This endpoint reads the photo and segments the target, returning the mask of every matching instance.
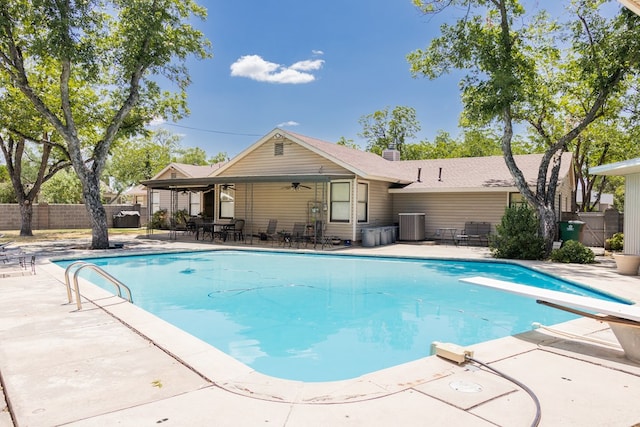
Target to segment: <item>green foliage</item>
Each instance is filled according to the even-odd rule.
[[[50,203],[73,204],[82,203],[82,186],[77,176],[72,170],[67,169],[59,172],[42,185],[39,197],[40,201]]]
[[[99,197],[100,183],[111,148],[118,141],[143,132],[144,126],[157,117],[175,120],[187,115],[186,90],[191,81],[185,61],[192,56],[203,59],[210,57],[210,44],[193,20],[206,18],[206,9],[191,0],[167,0],[115,2],[68,2],[4,0],[0,4],[0,97],[1,113],[10,108],[18,112],[25,105],[56,131],[83,186],[87,209],[92,216],[92,248],[107,248],[109,243],[106,217]],[[161,83],[175,86],[176,93],[161,88]]]
[[[153,229],[164,229],[168,227],[168,219],[169,217],[167,209],[161,209],[152,214],[152,218],[150,224]]]
[[[638,69],[640,61],[640,17],[621,6],[615,15],[604,10],[607,6],[604,1],[587,1],[565,2],[568,12],[552,16],[543,10],[539,14],[523,10],[523,2],[515,0],[452,0],[444,2],[428,0],[414,0],[414,4],[425,13],[434,14],[448,7],[463,7],[466,11],[456,22],[442,24],[439,36],[431,39],[426,47],[407,54],[412,76],[435,79],[454,70],[462,70],[464,74],[460,82],[464,120],[475,126],[499,129],[502,150],[508,167],[519,191],[538,212],[543,236],[548,243],[553,238],[556,192],[559,176],[560,163],[555,160],[572,145],[575,139],[597,121],[627,115],[623,110],[633,102],[629,96],[638,85]],[[533,193],[531,185],[521,178],[522,172],[513,159],[514,128],[521,126],[532,136],[531,147],[543,147],[545,155]],[[594,131],[593,136],[598,142],[580,158],[588,168],[608,159],[602,149],[615,133]]]
[[[623,249],[624,237],[623,233],[615,233],[613,236],[605,241],[606,246],[612,251],[622,251]]]
[[[520,204],[515,206],[506,208],[500,224],[496,225],[496,233],[491,235],[489,245],[493,256],[497,258],[536,260],[544,258],[545,246],[544,240],[539,234],[538,220],[534,211],[527,204]]]
[[[568,263],[588,264],[593,263],[595,259],[595,255],[593,251],[579,242],[574,240],[569,240],[563,243],[561,248],[553,250],[550,259],[555,262]]]
[[[0,181],[0,203],[16,203],[17,201],[16,196],[11,183],[6,181]]]
[[[227,153],[228,152],[219,152],[217,155],[213,156],[209,159],[209,164],[215,164],[227,161],[230,159]]]
[[[188,213],[187,209],[183,209],[176,211],[174,214],[174,218],[177,224],[184,224],[186,225],[188,220],[190,217],[189,213]]]
[[[383,110],[361,117],[359,121],[363,128],[363,132],[358,135],[367,140],[369,144],[366,150],[377,154],[381,154],[383,150],[393,147],[399,151],[402,159],[405,144],[407,138],[413,138],[420,129],[419,123],[416,117],[416,112],[414,108],[403,106],[397,106],[389,113],[389,106]]]
[[[206,152],[202,149],[197,147],[189,147],[191,148],[178,149],[178,155],[175,159],[176,162],[185,164],[194,165],[206,165],[208,164],[206,156]]]
[[[339,140],[336,143],[336,145],[340,145],[345,146],[351,148],[360,150],[360,147],[355,143],[353,139],[348,139],[343,136],[341,136]]]

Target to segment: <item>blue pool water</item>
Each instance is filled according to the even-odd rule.
[[[306,381],[329,381],[350,378],[428,356],[433,340],[468,345],[530,330],[533,321],[549,325],[572,319],[573,315],[537,304],[531,299],[459,282],[462,277],[483,276],[604,299],[612,299],[607,296],[523,267],[507,263],[435,260],[237,251],[213,251],[87,259],[83,260],[96,264],[131,288],[135,304],[218,348],[258,371],[276,377]],[[83,270],[79,275],[111,291],[115,289],[89,270]],[[65,267],[73,261],[60,261],[58,265]]]

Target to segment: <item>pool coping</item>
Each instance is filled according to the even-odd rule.
[[[197,338],[181,329],[89,282],[80,278],[82,299],[101,308],[195,372],[217,386],[230,392],[252,398],[285,403],[321,404],[354,402],[387,396],[441,378],[450,374],[440,363],[431,363],[437,356],[429,356],[346,380],[319,382],[308,382],[284,379],[262,374],[213,346]],[[534,330],[515,335],[484,342],[464,347],[474,352],[490,356],[488,363],[511,356],[514,346],[521,352],[531,351],[542,345],[551,345],[558,337],[550,337]],[[276,248],[234,247],[221,247],[208,249],[179,249],[167,251],[135,251],[124,254],[106,254],[107,257],[132,256],[162,253],[204,252],[219,250],[241,250],[272,252],[284,252]],[[403,257],[414,259],[504,263],[518,265],[549,275],[555,276],[525,261],[469,258],[430,258],[415,255]],[[595,322],[590,326],[582,318],[562,323],[557,327],[567,331],[577,330],[582,335],[598,334],[608,328]],[[64,269],[53,263],[71,257],[52,257],[41,266],[64,283]],[[359,254],[350,252],[338,254],[399,258],[399,255]],[[624,299],[623,297],[587,284],[578,285]],[[296,253],[318,253],[310,250],[300,250]],[[86,257],[99,258],[92,254]],[[562,277],[569,282],[578,283]],[[506,349],[501,352],[494,349]],[[83,257],[72,257],[79,260]]]

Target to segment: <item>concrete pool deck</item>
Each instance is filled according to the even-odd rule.
[[[210,346],[105,291],[82,283],[83,309],[78,312],[75,304],[68,304],[61,269],[46,260],[52,257],[98,255],[81,249],[79,242],[57,242],[21,246],[38,256],[37,275],[0,277],[0,374],[9,409],[0,412],[0,426],[133,426],[156,425],[187,426],[411,426],[439,425],[490,426],[528,426],[537,412],[531,397],[519,387],[475,363],[458,364],[433,356],[350,380],[322,383],[287,381],[261,375]],[[522,382],[533,391],[541,403],[541,426],[630,426],[640,423],[640,365],[626,359],[620,349],[597,342],[567,338],[543,329],[537,329],[527,333],[470,346],[475,358]],[[571,265],[528,261],[526,265],[636,301],[640,301],[640,278],[617,275],[612,259],[600,257],[598,265]],[[339,251],[343,253],[472,259],[490,258],[486,248],[398,244],[368,248],[353,247]],[[170,241],[158,234],[151,239],[117,237],[114,241],[124,241],[124,249],[102,251],[110,254],[212,248],[211,244],[185,239]],[[616,340],[606,324],[582,318],[554,326],[563,331],[612,342]]]

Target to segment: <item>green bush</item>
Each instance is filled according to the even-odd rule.
[[[622,251],[623,249],[623,242],[624,238],[623,233],[615,233],[611,238],[607,239],[606,240],[606,244],[610,251]]]
[[[166,209],[160,209],[153,214],[151,221],[151,227],[154,229],[163,229],[168,227],[168,213]]]
[[[499,258],[536,260],[543,259],[545,252],[545,243],[543,238],[539,235],[538,226],[538,219],[534,211],[527,204],[522,204],[515,206],[506,208],[500,224],[496,225],[496,233],[490,236],[489,246],[493,256]]]
[[[180,209],[182,210],[177,210],[174,214],[174,220],[175,218],[177,224],[182,224],[186,225],[190,217],[187,210],[185,209]]]
[[[595,255],[593,251],[578,241],[568,240],[563,245],[561,248],[553,250],[551,254],[551,260],[555,262],[586,264],[593,263],[595,259]]]

